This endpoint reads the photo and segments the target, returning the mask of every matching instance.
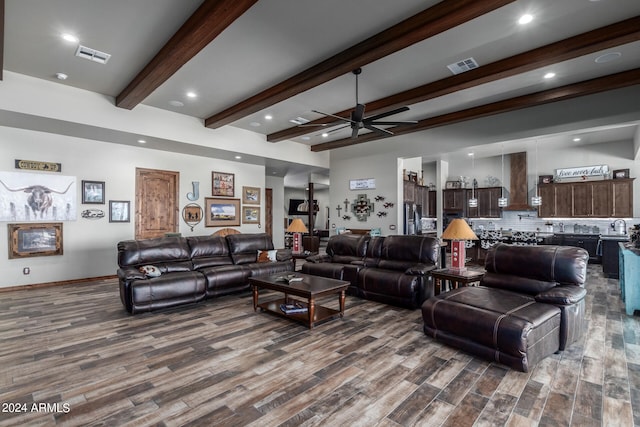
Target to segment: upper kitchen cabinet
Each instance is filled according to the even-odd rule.
[[[467,201],[466,197],[467,191],[464,189],[444,189],[443,192],[443,211],[448,212],[465,212],[465,209]]]
[[[633,212],[633,179],[616,179],[612,180],[565,183],[539,184],[539,194],[542,199],[542,204],[539,208],[539,217],[569,217],[586,218],[631,217]]]
[[[502,187],[488,187],[486,188],[478,188],[474,190],[475,196],[478,201],[478,206],[474,208],[468,207],[467,210],[467,216],[470,218],[501,218],[501,211],[498,205],[498,198],[500,198],[502,193]],[[472,193],[471,190],[467,190],[467,199],[471,198]]]

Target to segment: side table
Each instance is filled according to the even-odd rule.
[[[442,281],[449,281],[451,284],[451,289],[456,288],[461,285],[466,286],[470,283],[479,282],[483,277],[485,273],[485,269],[465,268],[460,269],[456,268],[445,268],[433,270],[430,273],[434,280],[434,291],[435,295],[441,294],[442,286]]]

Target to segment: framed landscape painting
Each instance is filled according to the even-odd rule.
[[[205,227],[216,227],[220,226],[224,227],[231,226],[240,226],[240,199],[210,198],[205,198]]]
[[[242,222],[245,224],[259,224],[260,220],[260,207],[254,206],[243,206],[242,211]]]
[[[101,181],[94,181],[82,180],[82,204],[105,204],[105,182]]]
[[[217,172],[213,171],[212,174],[212,196],[233,197],[234,195],[234,174],[230,173]]]
[[[9,259],[42,256],[63,255],[63,244],[62,223],[27,223],[25,224],[9,224]]]
[[[253,187],[243,186],[242,189],[243,200],[243,204],[247,204],[260,205],[260,187]]]

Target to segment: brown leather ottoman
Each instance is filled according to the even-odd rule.
[[[527,372],[541,360],[559,350],[561,312],[559,308],[553,305],[537,302],[533,296],[504,290],[480,286],[461,288],[432,297],[424,302],[422,309],[425,334],[445,343],[481,357],[498,362],[520,371]]]

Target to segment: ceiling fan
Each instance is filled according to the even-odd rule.
[[[326,133],[337,131],[346,127],[351,127],[352,131],[351,138],[357,138],[360,130],[364,128],[381,134],[387,136],[394,135],[393,132],[377,126],[394,126],[408,124],[416,124],[418,121],[380,121],[380,119],[410,110],[408,106],[401,107],[390,111],[367,117],[364,116],[365,110],[365,105],[358,102],[358,77],[362,71],[360,67],[351,72],[356,76],[356,105],[349,118],[339,116],[315,110],[311,110],[315,113],[335,118],[349,124],[332,130]],[[319,126],[327,126],[325,124]]]

